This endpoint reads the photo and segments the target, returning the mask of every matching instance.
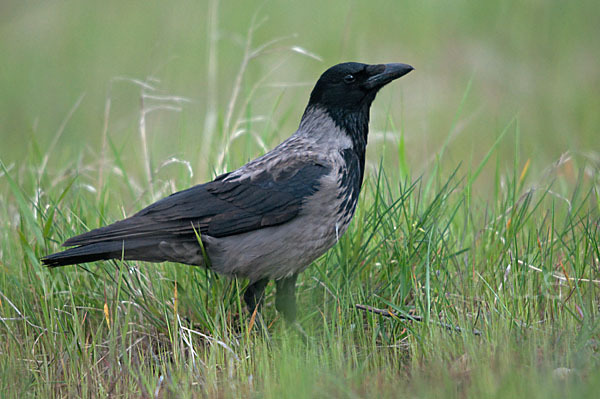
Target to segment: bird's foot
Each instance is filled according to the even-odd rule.
[[[306,332],[298,321],[295,321],[291,322],[285,323],[291,328],[301,337],[305,344],[306,344],[313,340],[313,338],[306,333]]]

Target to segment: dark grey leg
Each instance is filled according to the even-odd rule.
[[[267,279],[262,279],[250,284],[246,289],[244,293],[244,299],[247,305],[249,313],[253,313],[256,307],[260,307],[264,295],[264,291],[269,280]]]
[[[295,286],[297,278],[297,274],[292,276],[276,281],[277,292],[276,293],[276,309],[283,314],[284,317],[287,322],[294,323],[296,319],[296,307]]]

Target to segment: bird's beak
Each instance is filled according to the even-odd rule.
[[[367,68],[367,72],[374,73],[364,82],[364,87],[369,90],[374,89],[379,89],[392,81],[401,77],[412,71],[414,68],[410,65],[399,63],[392,63],[388,64],[371,65]]]

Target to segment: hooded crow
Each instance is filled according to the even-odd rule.
[[[295,285],[298,274],[335,244],[345,232],[353,216],[363,181],[370,107],[378,92],[383,86],[413,70],[411,66],[399,63],[371,65],[353,62],[334,65],[323,73],[315,85],[297,131],[271,151],[236,170],[219,176],[212,181],[173,194],[150,205],[128,218],[68,239],[62,246],[73,248],[43,257],[42,262],[50,267],[113,259],[161,262],[167,261],[202,266],[221,274],[249,279],[249,283],[243,298],[251,312],[259,304],[269,279],[276,282],[276,308],[288,322],[296,319]]]

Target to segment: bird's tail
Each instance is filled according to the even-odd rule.
[[[55,267],[103,260],[116,259],[135,259],[144,260],[156,243],[145,240],[129,240],[125,241],[110,241],[87,244],[49,255],[41,259],[44,265],[51,267]]]

